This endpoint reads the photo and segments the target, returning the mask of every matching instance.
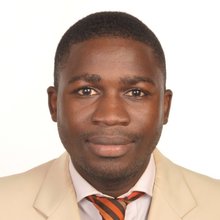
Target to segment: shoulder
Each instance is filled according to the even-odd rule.
[[[205,198],[206,202],[208,198],[211,198],[213,200],[215,199],[220,202],[220,180],[212,178],[207,176],[187,169],[177,165],[175,165],[179,170],[182,174],[185,180],[188,185],[193,191],[196,197],[201,198]]]
[[[198,215],[199,217],[200,215],[200,219],[204,218],[205,219],[219,219],[220,217],[220,212],[219,208],[220,200],[220,180],[214,179],[209,177],[192,171],[179,166],[177,166],[177,167],[182,174],[183,177],[197,205],[193,212],[190,212],[188,216],[192,218],[190,219],[196,219]]]
[[[204,192],[209,191],[215,191],[220,194],[220,180],[212,178],[208,176],[192,171],[174,163],[165,157],[157,150],[155,150],[154,156],[156,159],[156,164],[159,169],[163,169],[163,172],[166,177],[169,176],[171,179],[176,177],[180,178],[184,178],[181,180],[187,183],[186,184],[191,187],[189,188],[194,188],[198,189],[203,188]]]
[[[17,216],[25,216],[28,218],[34,214],[35,214],[35,210],[32,207],[41,188],[46,178],[49,174],[55,176],[54,180],[55,181],[60,177],[55,175],[53,170],[58,170],[58,168],[62,166],[62,164],[66,163],[67,159],[67,154],[65,153],[60,157],[50,161],[23,173],[18,174],[10,176],[0,178],[0,206],[2,211],[0,213],[0,218],[6,216],[10,219],[14,219],[15,212]],[[13,212],[10,210],[13,209]],[[58,172],[64,172],[63,171]]]
[[[0,178],[0,191],[1,197],[0,201],[4,200],[12,195],[15,197],[19,196],[22,197],[26,196],[25,192],[29,192],[26,194],[30,196],[30,192],[33,192],[39,189],[39,186],[43,180],[46,175],[47,172],[54,160],[52,160],[48,162],[32,169],[23,173],[13,175]]]
[[[175,194],[177,198],[184,200],[186,198],[186,194],[183,194],[183,186],[190,194],[197,205],[197,209],[201,213],[210,213],[210,209],[215,213],[219,213],[220,193],[220,180],[215,179],[199,173],[190,170],[176,164],[171,161],[165,157],[158,151],[156,150],[154,154],[156,160],[157,170],[158,174],[157,174],[159,181],[157,181],[161,188],[165,189],[164,191],[168,192],[167,197]]]
[[[156,214],[158,209],[161,208],[160,212],[162,216],[170,215],[166,213],[174,213],[181,218],[192,220],[198,219],[203,220],[210,219],[214,220],[220,219],[220,212],[219,208],[220,200],[220,181],[198,173],[192,171],[178,165],[174,163],[165,157],[156,149],[154,152],[154,156],[156,168],[156,172],[155,179],[153,195],[152,213],[159,219],[160,216]],[[167,217],[166,219],[171,219]]]

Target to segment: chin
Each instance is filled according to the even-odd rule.
[[[86,179],[88,179],[84,177],[89,177],[89,179],[93,179],[101,181],[105,181],[118,182],[125,181],[143,172],[147,165],[145,160],[133,161],[125,163],[122,159],[122,161],[111,158],[109,159],[105,159],[105,161],[103,162],[90,164],[84,163],[82,164],[77,162],[78,172]]]

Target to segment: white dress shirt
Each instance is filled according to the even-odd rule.
[[[152,154],[149,163],[146,169],[136,184],[126,193],[118,197],[123,197],[128,196],[131,192],[135,191],[139,191],[147,193],[145,195],[128,204],[126,209],[125,216],[125,220],[146,220],[151,201],[154,181],[155,177],[155,164],[154,159]],[[70,159],[69,168],[72,180],[76,193],[77,201],[78,203],[81,220],[103,220],[97,209],[92,203],[85,198],[87,196],[96,194],[97,195],[110,197],[107,195],[105,195],[98,191],[85,180],[76,170]]]

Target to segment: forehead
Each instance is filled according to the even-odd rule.
[[[121,76],[125,74],[129,77],[132,77],[132,75],[143,75],[147,74],[154,78],[158,78],[157,80],[162,80],[163,73],[156,59],[153,51],[150,47],[145,44],[141,42],[129,39],[120,38],[112,37],[100,37],[95,39],[91,39],[80,43],[74,44],[70,47],[70,50],[67,58],[64,63],[61,73],[61,77],[65,75],[70,75],[82,73],[101,74]]]

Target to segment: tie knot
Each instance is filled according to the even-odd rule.
[[[137,199],[146,193],[140,192],[135,192],[137,191],[133,192],[128,196],[124,198],[116,198],[102,197],[94,195],[88,196],[87,199],[95,205],[103,219],[104,220],[124,220],[126,206],[131,202]]]

